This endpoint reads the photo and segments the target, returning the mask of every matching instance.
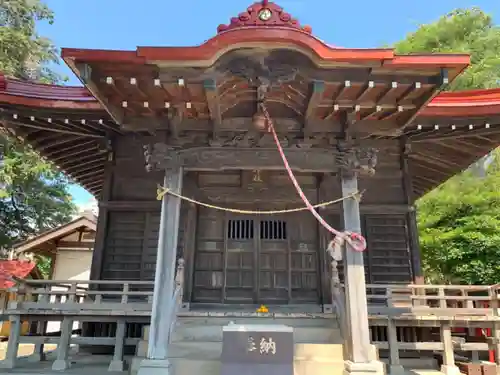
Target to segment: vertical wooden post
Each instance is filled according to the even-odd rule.
[[[495,350],[494,349],[492,354],[490,350],[490,358],[493,357],[495,361],[497,368],[497,374],[500,374],[500,322],[493,322],[492,336]],[[492,307],[492,311],[494,318],[499,316],[498,290],[499,292],[498,287],[492,286],[489,291],[490,300],[489,305],[491,309]]]
[[[124,348],[126,329],[126,324],[125,320],[121,319],[117,322],[117,327],[115,337],[115,344],[113,358],[108,368],[108,371],[117,372],[124,371],[124,363],[123,358],[124,352]]]
[[[69,317],[64,317],[61,326],[61,334],[58,345],[57,350],[57,356],[52,366],[52,370],[57,371],[61,371],[70,368],[71,363],[68,359],[71,338],[72,332],[73,320]]]
[[[446,375],[460,375],[460,370],[455,364],[454,358],[454,354],[450,322],[443,322],[441,328],[441,338],[443,345],[443,364],[441,367],[441,372]]]
[[[348,243],[345,247],[344,266],[345,278],[344,278],[346,301],[346,319],[347,331],[345,340],[347,340],[348,354],[345,363],[345,373],[366,374],[383,373],[383,364],[375,360],[371,347],[369,330],[365,275],[363,259],[363,253],[354,251]],[[361,226],[359,201],[352,198],[343,201],[343,207],[344,227],[346,231],[361,233]],[[358,188],[357,174],[353,173],[342,173],[341,178],[342,192],[342,196],[347,196],[357,192]]]
[[[409,173],[408,156],[410,152],[410,147],[405,137],[401,137],[400,143],[401,149],[400,148],[401,156],[400,160],[401,164],[401,168],[403,175],[403,187],[406,199],[406,203],[411,207],[410,211],[406,214],[407,228],[409,240],[411,259],[411,265],[413,282],[417,284],[423,284],[424,280],[421,261],[421,251],[419,241],[417,223],[416,209],[413,205],[415,200],[410,171]],[[418,296],[419,295],[422,290],[419,290]]]
[[[45,361],[46,357],[45,352],[44,342],[39,342],[35,344],[34,352],[32,356],[32,361]],[[39,294],[38,298],[38,302],[43,303],[49,303],[50,286],[47,284],[43,286],[43,290],[42,294]],[[45,336],[47,329],[48,321],[44,320],[37,321],[37,329],[36,333],[42,336]],[[53,266],[51,263],[51,269]],[[50,274],[52,276],[52,270]]]
[[[389,374],[394,375],[400,374],[403,375],[407,373],[400,362],[399,351],[399,345],[397,335],[397,327],[394,320],[390,316],[388,319],[388,324],[387,328],[389,348],[390,359],[389,366]]]
[[[170,366],[168,359],[168,344],[171,319],[170,313],[172,309],[171,304],[177,302],[173,300],[175,274],[176,270],[176,259],[181,201],[180,199],[166,193],[162,200],[156,267],[151,323],[149,332],[148,349],[147,357],[141,364],[137,375],[164,375],[168,374]],[[164,184],[166,188],[175,192],[182,192],[183,167],[177,167],[165,171]]]
[[[6,356],[4,360],[0,362],[0,367],[6,369],[12,369],[16,367],[17,361],[17,356],[19,345],[21,330],[21,319],[20,315],[12,315],[9,320],[10,322],[10,329],[8,341],[7,348]]]

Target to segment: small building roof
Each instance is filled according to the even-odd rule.
[[[36,266],[36,262],[21,260],[0,260],[0,290],[4,290],[12,287],[16,284],[12,280],[12,278],[25,278],[33,271]]]
[[[15,253],[29,252],[49,241],[53,241],[65,237],[74,232],[84,229],[96,231],[97,219],[93,214],[88,213],[88,214],[83,215],[66,224],[44,232],[20,243],[14,245],[13,249]]]

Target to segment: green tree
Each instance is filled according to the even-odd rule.
[[[471,55],[471,66],[459,76],[450,86],[449,90],[457,90],[500,87],[500,28],[494,24],[492,17],[478,8],[471,9],[457,9],[429,24],[422,25],[414,32],[410,34],[403,40],[394,45],[396,52],[404,54],[413,53],[466,53]]]
[[[21,241],[38,232],[52,228],[68,221],[77,209],[72,203],[68,191],[69,182],[65,176],[30,147],[24,144],[7,132],[2,132],[0,136],[0,157],[0,246],[0,250],[6,251],[15,242]],[[56,82],[60,77],[48,68],[46,64],[57,61],[56,50],[50,40],[36,35],[36,21],[53,21],[53,14],[40,0],[0,0],[0,71],[7,75],[21,79],[30,79],[30,69],[36,68],[36,77],[42,81]]]
[[[420,199],[417,203],[420,238],[423,260],[423,265],[427,281],[437,283],[487,284],[500,282],[500,195],[497,190],[500,185],[500,154],[497,149],[494,153],[495,158],[482,179],[474,170],[469,170],[454,177]],[[467,53],[471,55],[471,66],[457,78],[448,89],[455,90],[489,88],[500,86],[500,28],[494,24],[491,16],[476,8],[455,10],[432,23],[420,26],[417,30],[395,45],[396,53]]]
[[[8,76],[27,79],[31,77],[32,69],[37,69],[37,79],[46,82],[54,82],[60,80],[61,76],[48,68],[47,63],[59,63],[57,50],[54,45],[49,39],[39,36],[36,32],[36,21],[45,21],[52,24],[54,19],[52,11],[39,0],[0,0],[0,72]]]
[[[484,178],[479,177],[470,170],[454,177],[419,200],[417,204],[418,210],[420,240],[425,274],[428,281],[436,283],[493,284],[500,282],[500,198],[499,190],[500,182],[500,152],[497,150]]]

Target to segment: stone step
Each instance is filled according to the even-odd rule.
[[[275,325],[285,325],[293,327],[317,327],[338,328],[337,320],[333,318],[293,318],[285,317],[281,318],[277,317],[182,317],[177,319],[178,322],[184,325],[203,325],[207,324],[224,326],[229,324],[232,322],[235,324],[251,324],[264,325],[268,324]]]
[[[291,317],[290,314],[259,314],[259,316],[250,316],[257,314],[248,314],[249,316],[240,316],[243,314],[229,314],[218,316],[215,315],[211,316],[180,316],[177,320],[177,325],[192,326],[216,325],[223,326],[230,324],[232,322],[236,324],[281,324],[293,327],[316,327],[333,328],[338,329],[338,323],[334,316],[330,314],[295,314],[297,317]],[[147,340],[149,337],[149,326],[145,326],[143,330],[143,338]]]
[[[343,374],[344,362],[332,359],[325,358],[323,355],[327,354],[320,348],[315,348],[311,347],[306,349],[307,351],[319,349],[322,353],[314,358],[296,357],[294,361],[294,375],[339,375]],[[171,375],[201,374],[206,375],[220,375],[221,363],[219,358],[195,358],[190,357],[186,358],[170,358],[173,370]],[[429,363],[424,363],[418,359],[413,360],[407,359],[402,359],[402,364],[407,370],[412,369],[408,374],[429,375],[443,375],[439,371],[435,370],[437,365],[428,360]],[[129,367],[130,375],[136,375],[142,359],[137,357],[132,360]],[[387,363],[387,359],[382,361]]]
[[[221,362],[216,360],[204,360],[184,359],[178,358],[171,360],[172,368],[173,369],[172,374],[175,375],[199,374],[208,375],[220,375],[221,371]],[[312,360],[296,360],[294,363],[294,375],[342,375],[344,372],[344,362],[327,362]]]
[[[222,342],[223,336],[223,325],[184,325],[182,324],[177,326],[173,333],[172,342],[196,341],[197,342]],[[342,343],[342,338],[338,329],[315,327],[294,327],[294,341],[297,343],[327,343],[331,344]]]

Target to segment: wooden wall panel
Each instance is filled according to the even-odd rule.
[[[225,217],[223,212],[200,207],[198,211],[199,212],[197,228],[197,241],[194,259],[193,302],[205,302],[220,303],[223,299],[224,259]]]
[[[367,253],[368,253],[371,283],[407,283],[412,281],[411,257],[406,215],[371,215],[364,215],[365,231],[368,247]]]

